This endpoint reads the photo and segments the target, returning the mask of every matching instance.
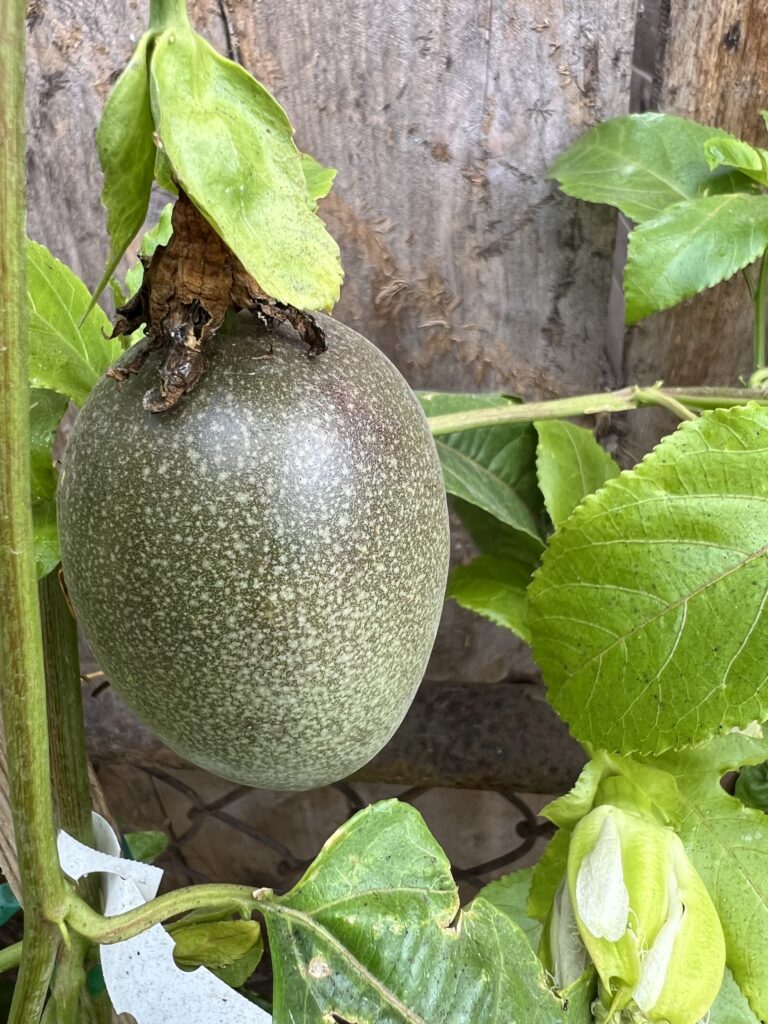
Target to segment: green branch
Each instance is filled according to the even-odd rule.
[[[429,422],[432,434],[436,436],[484,427],[513,423],[530,422],[543,419],[559,419],[604,413],[626,412],[648,406],[665,407],[683,419],[695,419],[694,410],[726,408],[755,401],[768,406],[768,393],[765,389],[713,388],[671,388],[631,386],[617,391],[576,396],[540,402],[522,403],[430,417]]]
[[[4,141],[0,161],[0,581],[0,685],[15,836],[25,914],[25,941],[8,1024],[38,1024],[42,1010],[60,934],[53,922],[60,919],[66,895],[57,857],[51,798],[45,688],[30,500],[28,358],[24,206],[24,134],[25,3],[21,0],[7,0],[0,39],[0,138]]]
[[[18,942],[10,946],[0,949],[0,973],[5,972],[17,967],[21,961],[23,946],[23,942]]]
[[[204,884],[180,889],[157,898],[133,910],[110,917],[105,917],[95,912],[79,897],[72,892],[66,916],[67,925],[93,942],[101,944],[110,944],[135,937],[154,925],[186,912],[203,908],[235,912],[246,918],[250,917],[264,895],[265,890],[255,890],[248,886],[223,884]]]

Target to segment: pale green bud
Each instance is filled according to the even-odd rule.
[[[638,1010],[648,1021],[667,1021],[671,1024],[694,1024],[705,1014],[717,995],[723,976],[725,957],[722,929],[710,896],[689,860],[677,835],[654,819],[610,805],[600,805],[584,817],[574,829],[568,853],[567,877],[576,921],[582,939],[600,977],[603,1002],[615,1013],[623,1009]]]
[[[579,979],[589,964],[589,958],[579,931],[579,927],[574,914],[569,890],[564,878],[555,896],[548,923],[549,953],[554,988],[560,990],[568,987]]]

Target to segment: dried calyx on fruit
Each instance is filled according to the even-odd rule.
[[[342,275],[338,247],[317,213],[317,201],[329,193],[335,173],[295,147],[292,127],[284,111],[264,87],[238,65],[220,56],[190,25],[183,0],[152,0],[150,24],[107,102],[97,135],[111,243],[106,269],[94,295],[94,302],[145,221],[153,180],[178,197],[173,215],[173,235],[147,260],[142,286],[119,310],[114,336],[131,334],[145,323],[146,344],[112,372],[120,380],[137,371],[150,349],[160,351],[159,386],[146,395],[146,407],[154,413],[167,410],[196,385],[205,369],[204,347],[223,322],[227,310],[249,310],[268,326],[288,321],[315,354],[325,349],[323,330],[306,310],[330,310],[339,296]]]
[[[158,245],[145,267],[142,283],[137,293],[119,309],[112,337],[132,334],[146,324],[146,334],[141,343],[107,372],[109,376],[120,382],[139,370],[152,350],[159,350],[163,358],[159,371],[160,383],[144,395],[143,407],[152,412],[163,412],[172,407],[197,384],[205,369],[204,345],[220,328],[228,311],[248,310],[270,328],[284,321],[292,324],[313,355],[326,350],[325,333],[314,317],[266,295],[252,276],[179,188],[179,197],[173,207],[171,237],[166,245]]]

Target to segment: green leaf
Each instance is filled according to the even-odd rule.
[[[522,931],[509,918],[481,897],[458,915],[458,897],[447,860],[415,809],[391,800],[363,810],[333,835],[299,884],[286,897],[266,899],[260,906],[267,922],[274,973],[274,1024],[324,1024],[332,1019],[389,1024],[464,1024],[469,1021],[496,1024],[524,1021],[536,1024],[565,1020],[562,1005],[549,990],[543,969]]]
[[[210,968],[216,976],[231,987],[237,989],[244,985],[259,965],[264,952],[263,939],[259,934],[259,939],[247,952],[227,966]]]
[[[533,871],[527,907],[528,916],[542,923],[547,921],[556,893],[565,876],[567,865],[567,858],[571,835],[570,830],[561,828],[555,834],[545,848]]]
[[[525,933],[532,948],[536,951],[540,939],[542,927],[540,922],[529,917],[527,913],[527,906],[534,868],[527,868],[512,872],[484,886],[476,896],[490,903],[512,920]]]
[[[768,151],[758,149],[739,139],[731,137],[716,137],[708,140],[704,147],[707,160],[710,169],[726,166],[738,169],[751,178],[763,185],[768,185]]]
[[[540,551],[543,546],[543,500],[537,486],[535,462],[536,434],[532,424],[523,423],[476,429],[436,437],[435,442],[440,458],[447,492],[475,505],[523,535]],[[427,417],[475,409],[502,407],[514,401],[499,394],[475,395],[436,393],[431,392],[418,395]]]
[[[484,616],[499,625],[509,629],[526,642],[529,638],[525,620],[526,612],[526,590],[532,576],[532,565],[482,554],[466,566],[456,566],[449,579],[446,596],[455,600],[461,606]]]
[[[531,566],[531,570],[538,562],[543,549],[541,540],[513,528],[502,522],[494,516],[467,501],[451,496],[450,505],[459,516],[475,544],[481,553]]]
[[[282,108],[243,68],[218,55],[208,43],[190,29],[182,26],[161,34],[156,41],[150,67],[152,111],[162,147],[179,183],[200,211],[268,294],[283,302],[310,309],[331,308],[338,299],[342,277],[338,246],[314,211],[300,154],[293,141],[293,130]]]
[[[678,204],[670,208],[654,220],[641,225],[630,234],[624,278],[627,323],[633,324],[652,313],[668,308],[730,277],[762,255],[768,245],[768,195],[730,194],[705,198]]]
[[[544,674],[551,703],[583,743],[625,752],[653,753],[702,741],[719,731],[768,717],[764,667],[768,659],[768,475],[765,470],[768,441],[768,413],[753,406],[708,413],[669,435],[641,465],[611,481],[589,501],[584,503],[554,536],[528,592],[529,624],[534,655]]]
[[[0,885],[0,926],[5,925],[20,909],[20,905],[7,882]]]
[[[736,983],[731,972],[726,968],[723,982],[719,993],[708,1015],[709,1024],[761,1024],[749,1006],[748,1002]]]
[[[110,247],[105,270],[93,296],[91,307],[107,284],[122,256],[141,228],[147,213],[154,172],[155,152],[149,83],[149,54],[154,37],[151,32],[141,37],[128,65],[119,78],[107,101],[96,135],[96,141],[100,163],[104,176],[102,202],[108,213],[107,225],[110,238]]]
[[[30,466],[33,526],[35,539],[35,549],[38,579],[54,569],[60,560],[55,500],[57,480],[52,458],[52,448],[60,421],[68,406],[68,398],[51,391],[32,388],[30,392]]]
[[[547,420],[534,423],[538,434],[537,459],[538,483],[543,494],[546,507],[555,528],[559,527],[584,498],[600,489],[608,479],[618,476],[619,468],[611,457],[598,444],[592,432],[563,420]]]
[[[326,167],[321,164],[309,154],[301,153],[302,167],[306,183],[307,192],[311,200],[315,202],[327,196],[331,189],[337,173],[335,169]]]
[[[566,194],[589,201],[615,206],[636,223],[652,219],[674,203],[725,193],[756,190],[754,183],[742,173],[718,168],[712,171],[707,164],[704,151],[705,144],[716,139],[733,139],[727,133],[683,118],[657,113],[615,117],[592,128],[554,162],[549,174]]]
[[[131,859],[147,863],[152,863],[165,852],[168,846],[168,836],[162,831],[137,831],[124,834],[123,838]]]
[[[768,737],[759,739],[732,733],[690,750],[668,754],[652,762],[676,777],[683,800],[684,809],[680,827],[680,835],[689,857],[708,889],[718,911],[726,939],[727,962],[736,982],[759,1019],[768,1019],[768,819],[762,812],[748,808],[725,792],[720,783],[721,775],[744,764],[760,762],[768,757]]]
[[[102,309],[96,307],[88,318],[81,323],[89,304],[89,294],[85,286],[71,270],[54,258],[44,246],[28,241],[27,284],[29,308],[30,382],[33,387],[52,390],[81,405],[102,373],[122,353],[119,342],[107,339],[112,328]]]
[[[173,203],[168,203],[163,209],[157,222],[142,238],[140,249],[140,253],[145,262],[149,262],[158,246],[167,244],[172,234],[172,223]],[[125,280],[128,299],[136,293],[142,284],[144,273],[144,265],[140,259],[127,273]]]
[[[745,805],[768,813],[768,761],[761,764],[743,767],[736,783],[735,796]]]
[[[566,1021],[570,1024],[593,1024],[592,1005],[597,996],[597,975],[594,967],[589,967],[579,979],[568,987],[558,993],[563,1002],[566,1009]]]
[[[203,965],[214,969],[231,967],[256,949],[263,950],[260,924],[251,920],[231,920],[218,922],[181,924],[168,929],[174,940],[174,959],[179,966],[191,968]],[[246,977],[254,970],[258,959]]]

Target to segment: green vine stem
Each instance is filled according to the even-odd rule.
[[[0,974],[17,967],[21,961],[23,949],[23,942],[18,942],[10,946],[0,949]]]
[[[91,941],[100,944],[110,944],[135,937],[154,925],[186,912],[203,908],[239,913],[243,918],[249,918],[269,890],[256,890],[243,885],[213,883],[182,888],[159,897],[133,910],[109,918],[97,913],[73,891],[70,897],[66,918],[67,925]]]
[[[768,253],[765,253],[761,260],[757,283],[751,296],[754,309],[754,371],[759,371],[766,367],[766,284],[768,280]]]
[[[503,407],[488,408],[429,417],[429,425],[434,436],[503,424],[529,422],[541,419],[555,419],[629,411],[648,406],[665,407],[683,419],[696,419],[692,411],[731,407],[754,401],[768,406],[768,392],[762,389],[724,388],[671,388],[630,386],[616,391],[578,396],[539,402],[513,404]]]
[[[153,32],[159,32],[176,25],[188,25],[188,14],[185,0],[150,0],[150,13],[149,30]]]
[[[8,0],[4,9],[3,30],[0,34],[0,137],[4,141],[0,163],[0,581],[0,685],[16,846],[25,912],[25,941],[8,1024],[37,1024],[42,1012],[60,934],[54,922],[61,919],[66,895],[57,857],[50,787],[45,686],[30,504],[28,360],[24,211],[24,135],[25,5],[23,0]]]
[[[86,845],[93,846],[92,810],[80,675],[77,627],[66,600],[58,572],[53,571],[39,582],[39,593],[44,660],[48,700],[48,722],[55,819],[58,826]],[[93,878],[81,891],[93,907],[98,907],[100,898],[98,883]]]
[[[58,572],[52,571],[38,585],[48,703],[48,721],[54,808],[57,825],[88,846],[94,845],[91,811],[92,807],[86,748],[78,646],[77,627],[66,600]],[[79,936],[73,936],[69,946],[61,946],[52,988],[58,1024],[108,1024],[112,1013],[108,1005],[96,1007],[85,992],[85,962],[91,947],[90,942]],[[85,877],[78,886],[79,894],[95,909],[100,908],[100,891],[97,875]]]

